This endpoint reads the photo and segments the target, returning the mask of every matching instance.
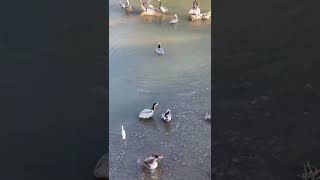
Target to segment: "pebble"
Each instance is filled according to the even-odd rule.
[[[260,98],[265,101],[271,100],[270,99],[270,97],[268,96],[261,96]]]
[[[253,99],[255,100],[250,101],[250,104],[254,105],[257,104],[258,100],[257,99]]]

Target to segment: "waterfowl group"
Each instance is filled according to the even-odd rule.
[[[158,0],[159,3],[158,8],[156,8],[152,5],[150,4],[153,0],[146,1],[142,0],[140,0],[140,6],[142,11],[140,15],[159,16],[168,15],[169,10],[168,9],[168,8],[162,5],[161,0]],[[211,11],[203,13],[201,13],[199,6],[199,0],[194,0],[192,7],[188,12],[189,16],[189,18],[191,21],[202,20],[209,20],[211,17]],[[121,8],[126,10],[127,13],[129,13],[133,11],[133,8],[130,6],[129,1],[130,0],[120,0],[120,4]],[[170,24],[175,24],[178,22],[178,18],[176,14],[173,16],[176,18],[169,20]]]
[[[158,0],[159,3],[158,8],[154,8],[151,4],[148,4],[153,0],[146,1],[140,0],[140,6],[142,11],[141,15],[145,15],[162,16],[168,14],[169,10],[162,5],[161,0]],[[192,9],[190,9],[188,13],[192,21],[200,19],[205,20],[211,18],[211,12],[201,14],[199,6],[199,0],[194,0],[193,4]],[[151,156],[143,160],[142,164],[144,168],[145,168],[153,172],[158,166],[159,161],[164,157],[159,154],[151,154]],[[139,119],[149,119],[153,117],[155,110],[159,103],[155,102],[150,109],[144,109],[140,111],[139,116],[138,114]],[[130,5],[129,0],[120,0],[120,7],[126,10],[127,13],[132,11],[134,9]],[[161,114],[161,119],[165,122],[171,122],[172,116],[170,109],[169,109],[163,114]],[[155,50],[157,55],[161,56],[165,54],[164,49],[159,42]],[[171,24],[176,24],[179,20],[177,14],[174,14],[174,18],[170,19],[169,22]],[[121,129],[122,140],[126,140],[126,133],[122,124]],[[208,114],[206,114],[205,119],[211,119],[211,116]]]

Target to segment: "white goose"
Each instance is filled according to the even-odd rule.
[[[160,56],[165,54],[164,51],[164,50],[165,49],[161,48],[161,44],[162,43],[158,42],[158,47],[156,49],[156,53]]]
[[[121,133],[122,137],[122,140],[125,140],[126,138],[126,133],[122,124],[122,129]]]
[[[178,18],[177,14],[174,14],[174,16],[175,18],[170,20],[170,24],[176,24],[178,22]]]
[[[162,119],[166,122],[170,122],[171,120],[171,114],[169,108],[164,115],[163,113],[162,115]]]
[[[154,113],[155,108],[158,104],[159,103],[154,103],[151,109],[144,109],[140,112],[139,117],[139,118],[143,119],[147,119],[152,117]]]

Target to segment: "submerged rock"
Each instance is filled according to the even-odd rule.
[[[109,174],[108,169],[109,171],[109,158],[108,153],[105,153],[99,160],[96,165],[93,173],[96,178],[107,178],[107,179],[109,178]]]

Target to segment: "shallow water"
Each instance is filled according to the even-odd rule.
[[[120,7],[118,1],[112,0],[109,5],[110,10],[109,19],[109,94],[110,101],[109,132],[110,179],[185,179],[186,175],[191,179],[211,179],[211,146],[210,142],[211,124],[203,119],[206,113],[210,111],[211,103],[210,99],[211,49],[211,27],[210,22],[188,22],[187,12],[192,7],[192,1],[185,1],[171,2],[167,0],[161,3],[168,8],[170,12],[178,13],[179,21],[177,25],[170,25],[168,19],[155,17],[143,17],[136,15],[127,15]],[[155,151],[165,156],[157,170],[154,174],[143,171],[139,162]],[[136,117],[142,109],[151,107],[154,102],[158,102],[160,106],[155,110],[154,120],[140,120]],[[160,116],[168,109],[172,110],[173,118],[172,122],[167,124],[161,121]],[[161,42],[166,54],[160,57],[154,53],[157,42]],[[210,10],[210,1],[201,1],[200,8],[204,11]],[[121,141],[121,125],[124,125],[127,135],[127,141]],[[138,8],[137,2],[130,2],[133,6]],[[156,7],[158,2],[151,3]]]

